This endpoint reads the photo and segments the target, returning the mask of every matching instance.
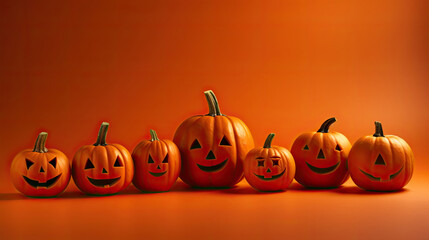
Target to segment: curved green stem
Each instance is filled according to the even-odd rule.
[[[270,133],[266,139],[264,144],[263,148],[271,148],[271,146],[273,139],[275,135],[274,133]]]
[[[150,130],[151,140],[149,140],[153,142],[154,141],[159,141],[160,140],[157,135],[156,131],[155,131],[151,129]]]
[[[100,127],[96,143],[94,143],[94,146],[105,146],[107,145],[106,142],[107,131],[109,126],[109,123],[105,122],[103,122]]]
[[[317,132],[326,133],[330,132],[329,131],[329,127],[335,122],[336,122],[336,118],[334,117],[327,119],[321,126]]]
[[[49,133],[44,132],[40,132],[36,140],[35,146],[34,147],[33,152],[45,153],[49,151],[48,150],[45,146],[48,134]]]
[[[205,95],[209,106],[209,112],[207,115],[213,116],[222,115],[220,111],[219,105],[216,97],[213,91],[211,90],[209,90],[204,92]]]
[[[373,136],[376,137],[385,137],[383,132],[382,125],[380,122],[376,121],[375,122],[375,132]]]

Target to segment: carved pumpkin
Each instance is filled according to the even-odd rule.
[[[150,130],[151,140],[144,140],[137,145],[132,154],[133,162],[134,160],[135,171],[133,183],[136,187],[143,191],[149,191],[153,192],[168,191],[178,178],[180,171],[180,152],[176,145],[171,140],[160,140],[154,130]]]
[[[229,187],[234,185],[240,181],[243,177],[243,161],[248,151],[254,147],[253,138],[248,128],[243,121],[238,118],[221,114],[217,100],[212,90],[204,92],[209,105],[209,113],[206,115],[199,115],[191,117],[184,121],[177,129],[173,140],[178,147],[181,153],[182,166],[181,170],[180,177],[184,182],[192,186],[201,187]]]
[[[244,175],[249,184],[254,188],[261,191],[274,191],[285,190],[289,186],[293,179],[295,174],[295,165],[293,157],[287,149],[279,146],[271,146],[272,140],[275,135],[274,133],[270,133],[267,138],[263,147],[263,148],[258,147],[251,150],[247,155],[244,164]]]
[[[296,166],[296,170],[295,179],[301,184],[307,187],[320,188],[332,188],[340,186],[342,184],[348,179],[349,175],[347,167],[347,160],[351,145],[348,139],[340,133],[336,132],[329,132],[329,126],[337,120],[334,118],[330,118],[323,123],[317,132],[312,132],[304,133],[297,138],[292,145],[291,152],[295,160]]]
[[[410,147],[404,140],[397,136],[391,135],[384,135],[381,123],[375,121],[376,130],[374,135],[370,136],[365,136],[359,139],[354,143],[349,155],[349,170],[353,181],[360,187],[367,190],[384,191],[392,191],[399,190],[405,186],[410,180],[412,176],[414,158],[413,153]]]
[[[100,128],[97,140],[95,144],[81,147],[75,154],[72,164],[72,175],[76,184],[80,190],[88,194],[101,195],[114,194],[120,191],[129,185],[132,180],[134,172],[134,168],[131,155],[127,149],[121,145],[117,144],[106,144],[106,137],[109,124],[105,122],[103,122]]]
[[[40,132],[36,141],[34,149],[27,149],[17,154],[13,160],[11,167],[11,175],[12,181],[17,190],[25,195],[33,197],[52,197],[57,195],[64,191],[68,184],[70,179],[70,164],[65,154],[58,150],[54,149],[47,149],[45,146],[48,134],[45,132]]]

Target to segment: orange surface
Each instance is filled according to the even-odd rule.
[[[0,3],[0,136],[0,239],[16,238],[93,237],[166,238],[171,236],[176,239],[205,238],[308,238],[315,237],[331,239],[344,236],[357,239],[402,238],[426,238],[429,232],[425,224],[429,211],[429,160],[427,155],[429,68],[429,3],[425,1],[221,1],[106,1],[95,3],[83,1],[64,2],[6,1]],[[373,194],[360,191],[350,182],[338,190],[318,191],[303,190],[295,183],[289,191],[272,194],[257,194],[243,181],[235,189],[208,191],[191,190],[179,182],[170,193],[154,194],[141,194],[132,186],[123,194],[107,197],[86,197],[78,192],[73,183],[69,185],[67,192],[57,199],[27,199],[16,192],[9,179],[9,169],[13,156],[23,149],[31,147],[39,131],[49,132],[47,147],[61,149],[70,159],[81,145],[94,143],[100,122],[110,121],[108,142],[121,144],[131,150],[144,138],[149,138],[149,129],[155,129],[160,138],[172,139],[176,127],[187,117],[208,112],[203,92],[210,88],[217,94],[222,112],[242,119],[251,130],[257,145],[261,145],[269,132],[277,133],[273,144],[289,147],[301,132],[317,130],[326,118],[334,116],[339,120],[331,128],[346,135],[352,143],[362,136],[372,134],[374,120],[382,122],[385,133],[398,135],[409,143],[415,154],[415,174],[406,191],[386,194]]]

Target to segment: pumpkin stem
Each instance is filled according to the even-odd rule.
[[[151,129],[150,130],[151,140],[149,140],[153,142],[154,141],[159,141],[160,140],[157,135],[156,131],[155,131]]]
[[[105,146],[107,145],[106,142],[107,131],[109,126],[109,123],[107,122],[103,122],[100,127],[96,143],[95,142],[94,146]]]
[[[204,92],[205,95],[209,106],[209,112],[207,115],[213,116],[222,115],[220,111],[219,105],[216,97],[213,91],[211,90],[209,90]]]
[[[48,150],[45,146],[46,141],[47,139],[48,133],[44,132],[40,132],[36,140],[35,146],[34,147],[33,152],[44,153],[48,152]]]
[[[336,122],[336,118],[334,117],[327,119],[321,126],[317,132],[326,133],[330,132],[329,131],[329,127],[335,122]]]
[[[373,136],[376,137],[385,137],[383,132],[382,125],[380,122],[376,121],[375,122],[375,132]]]
[[[264,144],[263,148],[271,148],[272,141],[275,135],[274,133],[270,133],[266,139]]]

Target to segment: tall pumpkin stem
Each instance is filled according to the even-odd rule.
[[[149,140],[153,142],[154,141],[159,141],[159,139],[157,135],[156,131],[155,131],[151,129],[150,130],[151,140]]]
[[[209,90],[204,92],[205,95],[209,106],[209,111],[208,115],[213,116],[222,115],[220,111],[219,105],[216,97],[213,91],[211,90]]]
[[[275,135],[274,133],[270,133],[266,139],[263,147],[266,148],[271,148],[271,146],[273,139]]]
[[[376,137],[385,137],[383,132],[382,125],[380,122],[376,121],[375,122],[375,132],[373,136]]]
[[[317,132],[326,133],[330,132],[329,131],[329,127],[335,122],[336,122],[336,118],[334,117],[327,119],[321,126]]]
[[[107,131],[109,126],[109,123],[105,122],[103,122],[100,127],[96,143],[95,142],[94,146],[105,146],[107,145],[106,142]]]
[[[33,152],[45,153],[49,151],[48,150],[45,146],[46,141],[47,139],[48,133],[44,132],[40,132],[36,140],[35,146],[34,147]]]

